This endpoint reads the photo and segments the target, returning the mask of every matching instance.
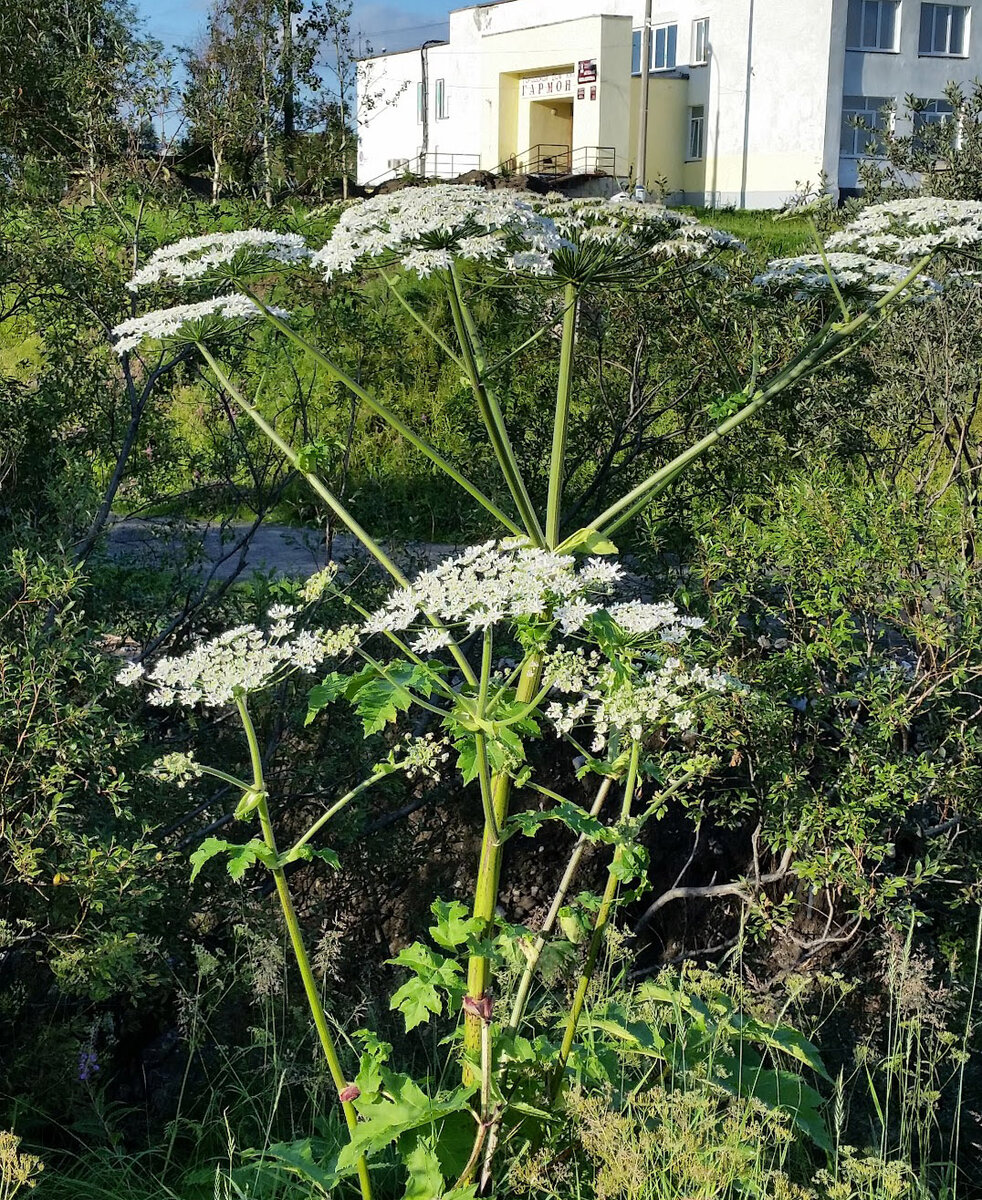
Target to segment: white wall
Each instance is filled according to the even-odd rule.
[[[972,8],[971,59],[921,58],[918,54],[920,0],[903,0],[899,53],[854,53],[844,49],[848,0],[654,0],[653,22],[678,23],[678,72],[688,93],[665,113],[662,154],[678,140],[676,176],[687,201],[759,207],[779,206],[802,184],[816,185],[824,170],[832,187],[856,187],[856,161],[839,157],[843,95],[865,95],[941,97],[948,81],[970,82],[982,57],[982,0],[960,0]],[[439,154],[479,154],[482,168],[493,169],[507,153],[523,150],[509,131],[529,127],[513,84],[517,76],[563,68],[584,58],[598,58],[600,93],[595,110],[582,101],[574,105],[574,145],[617,146],[619,171],[625,173],[634,160],[630,65],[630,30],[643,20],[644,0],[506,0],[500,3],[461,9],[450,13],[450,44],[429,49],[429,150]],[[419,50],[367,61],[359,69],[360,134],[358,180],[365,182],[385,173],[389,158],[417,156],[423,130],[416,117],[416,86],[421,77]],[[688,109],[698,104],[705,108],[706,154],[702,162],[685,163]],[[705,16],[710,20],[711,57],[707,66],[689,66],[692,21]],[[449,119],[437,120],[433,111],[437,79],[446,79]],[[685,130],[678,134],[680,102]]]

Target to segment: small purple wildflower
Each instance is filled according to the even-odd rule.
[[[81,1083],[89,1083],[94,1074],[99,1072],[100,1068],[98,1061],[97,1055],[94,1048],[90,1046],[81,1051],[79,1058],[79,1065],[78,1076]]]

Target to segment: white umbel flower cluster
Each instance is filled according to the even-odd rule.
[[[982,202],[920,197],[891,201],[871,206],[862,212],[858,218],[828,240],[829,250],[850,251],[907,262],[941,251],[976,249],[982,247]]]
[[[147,699],[156,706],[192,706],[223,707],[239,696],[261,689],[290,670],[311,671],[325,660],[326,652],[322,639],[308,631],[296,631],[286,611],[275,615],[273,628],[269,634],[252,625],[239,626],[211,639],[194,644],[183,656],[160,658],[148,672],[132,664],[119,673],[118,682],[127,686],[142,680],[153,688]]]
[[[772,260],[764,271],[753,279],[755,285],[780,295],[787,295],[798,301],[820,295],[832,295],[833,281],[843,295],[862,297],[877,297],[893,291],[910,273],[906,267],[862,254],[843,252],[829,252],[824,259],[818,254]],[[941,290],[935,281],[920,277],[909,286],[911,291],[923,295]]]
[[[564,244],[552,220],[541,213],[526,199],[509,192],[488,191],[475,185],[443,185],[408,189],[377,196],[344,210],[326,245],[312,256],[313,265],[323,270],[328,279],[375,260],[402,261],[404,268],[423,276],[447,267],[457,258],[495,262],[503,266],[517,266],[520,261],[532,270],[527,258],[516,259],[515,255],[533,255],[540,270],[548,261],[548,254]]]
[[[669,657],[659,664],[630,675],[617,668],[595,651],[569,650],[561,646],[545,662],[544,677],[552,686],[552,693],[573,697],[565,700],[551,700],[544,712],[558,736],[573,734],[590,737],[590,752],[600,755],[611,741],[640,740],[659,728],[688,734],[696,726],[699,703],[708,695],[726,692],[733,686],[728,677],[696,665],[687,665],[676,657]]]
[[[625,252],[648,252],[659,257],[701,257],[712,249],[745,250],[745,245],[732,234],[703,225],[693,216],[656,204],[642,204],[630,199],[583,198],[570,200],[551,194],[537,207],[553,220],[560,233],[578,249],[591,245],[616,246]]]
[[[588,593],[607,590],[623,576],[622,568],[599,559],[590,559],[577,571],[574,556],[529,547],[501,545],[493,541],[474,547],[428,571],[421,573],[408,587],[397,590],[363,625],[362,634],[406,631],[427,618],[437,618],[448,626],[473,633],[505,620],[557,617],[568,634],[580,628],[597,606],[586,602]],[[443,630],[423,630],[413,645],[417,652],[430,652],[449,642],[450,634]]]
[[[126,286],[135,293],[142,287],[163,281],[183,283],[219,273],[233,263],[239,270],[251,273],[275,265],[290,265],[309,259],[310,251],[301,235],[292,233],[281,233],[251,229],[220,233],[213,233],[187,238],[160,248],[153,253],[147,262],[132,278]]]
[[[212,337],[229,332],[241,321],[254,319],[263,315],[261,310],[253,301],[238,293],[218,296],[200,302],[173,306],[165,309],[155,310],[126,320],[112,330],[114,351],[120,355],[134,350],[146,340],[163,341],[182,333],[190,340],[206,336]],[[270,306],[272,311],[283,318],[290,315],[284,310]]]

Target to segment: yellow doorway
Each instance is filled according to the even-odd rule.
[[[568,169],[569,154],[572,149],[573,119],[573,100],[549,99],[530,102],[529,130],[530,134],[530,147],[542,146],[545,154],[545,147],[555,147],[556,158],[563,158]]]

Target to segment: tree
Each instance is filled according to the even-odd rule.
[[[118,154],[127,137],[121,112],[134,81],[131,65],[150,56],[156,47],[142,36],[135,12],[127,0],[7,0],[0,8],[0,43],[5,51],[0,58],[0,144],[22,168],[27,161],[47,163],[60,160],[70,168],[83,168],[93,190],[97,171]]]

